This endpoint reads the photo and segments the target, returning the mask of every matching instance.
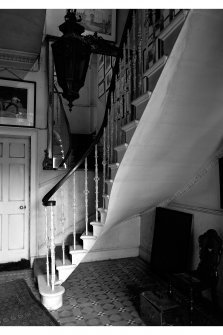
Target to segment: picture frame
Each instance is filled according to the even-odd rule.
[[[107,74],[106,73],[105,80],[105,90],[107,91],[109,88],[111,83],[112,75],[112,70],[111,68]]]
[[[111,56],[105,56],[105,75],[111,68],[111,64],[112,64],[111,60]]]
[[[116,38],[116,10],[114,9],[77,9],[77,16],[80,16],[82,20],[81,20],[80,24],[85,27],[85,33],[84,31],[83,35],[95,34],[93,33],[97,32],[99,37],[100,36],[102,37],[106,40],[115,42]]]
[[[113,69],[115,67],[116,57],[111,57],[111,61]]]
[[[103,82],[105,74],[104,71],[104,66],[102,66],[98,72],[98,85],[102,80]]]
[[[35,127],[35,114],[36,92],[36,83],[31,81],[23,81],[11,79],[4,78],[0,78],[0,126],[4,126]]]
[[[98,57],[98,70],[102,69],[100,68],[104,66],[104,55],[103,54],[99,54]]]
[[[98,98],[99,98],[104,95],[105,91],[105,83],[103,80],[98,86]]]

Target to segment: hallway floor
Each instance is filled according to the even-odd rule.
[[[158,277],[149,269],[149,265],[138,257],[132,258],[104,261],[88,263],[81,263],[73,274],[67,280],[63,285],[66,291],[65,292],[62,307],[56,311],[51,312],[61,326],[146,326],[140,316],[139,307],[139,298],[141,292],[151,289],[158,292],[167,292],[167,284]],[[9,281],[23,277],[37,298],[40,298],[33,279],[33,271],[29,269],[11,272],[0,272],[0,282]],[[194,325],[219,325],[213,313],[208,312],[208,317],[199,306],[198,311]],[[186,320],[184,325],[189,325]]]

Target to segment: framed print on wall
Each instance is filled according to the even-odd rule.
[[[105,73],[107,73],[111,68],[111,56],[105,56]]]
[[[110,69],[110,71],[106,74],[105,81],[105,86],[106,92],[109,88],[111,83],[112,75],[112,69]]]
[[[97,32],[99,36],[103,37],[105,40],[114,41],[115,41],[116,37],[116,10],[114,9],[77,9],[77,16],[81,16],[82,20],[80,24],[84,26],[85,30],[84,34],[83,35],[93,34]]]
[[[0,78],[0,125],[8,126],[35,127],[35,96],[36,84],[35,82],[14,80],[4,78]]]
[[[100,83],[103,79],[104,81],[104,66],[102,66],[98,72],[98,83]]]
[[[102,82],[98,85],[98,98],[100,98],[105,92],[105,85],[104,81]]]
[[[102,69],[100,68],[104,66],[104,55],[100,54],[98,56],[98,70]]]

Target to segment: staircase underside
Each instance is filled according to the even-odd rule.
[[[223,35],[223,10],[191,10],[177,40],[141,119],[118,169],[111,191],[105,230],[128,217],[154,207],[170,198],[178,191],[185,187],[202,167],[206,165],[214,154],[222,147],[223,112],[223,49],[222,45]]]

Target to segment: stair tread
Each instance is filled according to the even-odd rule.
[[[124,143],[119,145],[115,147],[114,146],[114,150],[119,150],[126,149],[128,147],[128,143]]]
[[[99,222],[94,221],[89,223],[92,225],[98,226],[96,225],[100,226],[104,226],[104,223],[97,221]]]
[[[150,98],[152,94],[152,92],[151,91],[147,91],[147,92],[138,97],[130,103],[132,104],[132,105],[136,107],[140,105],[142,103],[150,99]]]
[[[74,266],[71,261],[67,258],[65,258],[65,263],[64,265],[62,259],[58,259],[60,258],[56,259],[56,267],[65,266]]]
[[[112,179],[106,179],[105,182],[108,183],[113,183],[114,180]]]
[[[74,250],[74,246],[70,246],[69,251],[70,252],[75,252],[75,251],[79,252],[84,251],[83,247],[81,245],[77,244]]]
[[[128,131],[132,129],[137,127],[139,122],[139,120],[134,120],[128,123],[123,126],[122,125],[122,130],[124,131]]]
[[[86,238],[87,240],[88,238],[91,239],[96,239],[96,236],[92,235],[94,234],[90,232],[88,232],[87,236],[86,233],[84,233],[81,235],[81,239],[85,238],[84,239]]]
[[[118,168],[120,164],[121,163],[115,162],[117,163],[113,163],[109,164],[109,167],[112,168]]]
[[[165,55],[163,56],[158,60],[157,61],[153,66],[144,73],[144,76],[149,78],[151,76],[155,73],[162,67],[164,66],[167,60],[168,56]]]
[[[98,208],[99,211],[101,212],[105,211],[103,212],[107,212],[107,209],[105,208]]]
[[[107,198],[111,197],[109,196],[111,195],[105,194],[103,195],[102,196],[102,197]]]

